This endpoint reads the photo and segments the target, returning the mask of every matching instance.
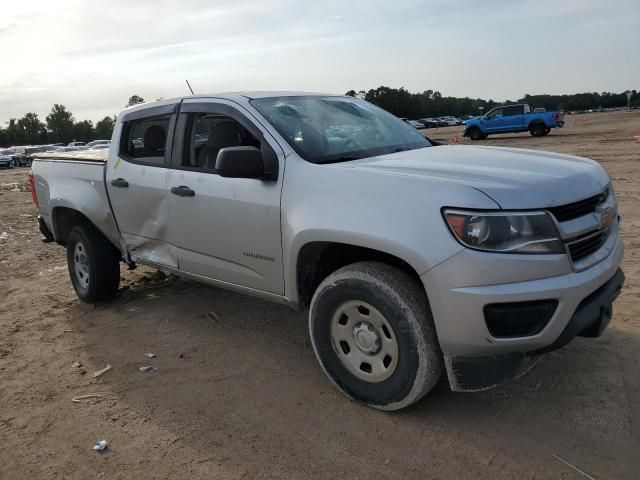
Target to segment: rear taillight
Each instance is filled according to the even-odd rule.
[[[38,207],[38,202],[35,188],[35,184],[33,174],[31,170],[30,170],[28,174],[28,179],[31,192],[32,198],[33,203]]]
[[[552,116],[554,120],[558,121],[559,119],[560,121],[560,114],[556,112],[554,112]]]

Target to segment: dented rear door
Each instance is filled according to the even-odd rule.
[[[111,204],[121,237],[133,261],[175,268],[179,268],[175,248],[167,242],[168,226],[170,222],[167,192],[167,179],[170,156],[176,105],[163,105],[154,108],[135,111],[125,114],[117,124],[114,138],[121,138],[119,145],[113,146],[106,172],[106,184]]]

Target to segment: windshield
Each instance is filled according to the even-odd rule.
[[[330,163],[351,160],[407,150],[431,146],[430,142],[413,127],[388,112],[365,101],[349,97],[325,96],[286,96],[255,99],[250,102],[278,131],[298,154],[306,160],[315,163]]]

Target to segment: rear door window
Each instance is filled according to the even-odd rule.
[[[169,128],[171,121],[171,115],[160,116],[137,119],[126,123],[124,127],[124,141],[121,147],[121,154],[126,159],[138,163],[156,166],[164,166],[168,140],[169,136]]]

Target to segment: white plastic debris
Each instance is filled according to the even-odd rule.
[[[150,359],[155,357],[156,355],[152,353],[143,353],[143,357],[144,355],[145,357]]]
[[[107,364],[106,367],[98,371],[94,372],[94,378],[96,378],[102,375],[111,369],[112,369],[112,366],[109,364]]]
[[[146,365],[148,366],[142,366],[138,368],[139,371],[143,373],[151,372],[157,370],[156,368],[151,365]]]
[[[86,395],[79,396],[72,398],[72,400],[71,401],[75,403],[80,403],[80,401],[84,399],[100,398],[103,396],[99,394],[88,394]]]
[[[96,443],[93,448],[98,452],[103,451],[107,448],[107,441],[105,440],[101,440]]]

